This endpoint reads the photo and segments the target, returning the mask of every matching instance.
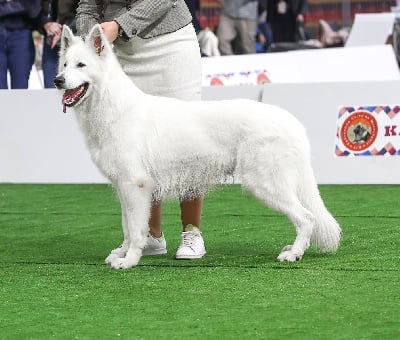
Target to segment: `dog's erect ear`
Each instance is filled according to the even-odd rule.
[[[107,39],[104,34],[100,25],[96,24],[92,29],[88,35],[86,39],[86,44],[88,44],[90,48],[92,48],[95,52],[97,55],[102,56],[108,53],[110,49]]]
[[[65,51],[73,42],[74,37],[73,33],[70,28],[66,25],[63,25],[63,27],[61,37],[61,42],[60,53],[61,55],[65,53]]]

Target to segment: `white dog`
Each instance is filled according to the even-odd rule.
[[[320,196],[310,163],[310,146],[304,127],[295,117],[283,109],[254,101],[241,99],[234,100],[190,102],[148,95],[139,90],[123,72],[99,25],[95,25],[84,42],[64,26],[61,39],[60,72],[55,80],[56,86],[64,91],[63,106],[75,106],[77,118],[84,134],[94,162],[115,187],[121,203],[124,240],[121,246],[111,252],[106,261],[112,268],[131,268],[139,263],[146,240],[151,203],[168,196],[182,197],[199,194],[237,171],[240,175],[242,186],[270,207],[286,215],[295,227],[297,235],[292,245],[285,246],[278,257],[278,261],[295,261],[301,259],[306,249],[312,244],[326,252],[333,252],[338,248],[341,232],[339,225],[327,210]]]

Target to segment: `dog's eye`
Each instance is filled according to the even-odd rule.
[[[80,61],[77,65],[78,68],[82,68],[86,66],[87,65],[81,62]]]

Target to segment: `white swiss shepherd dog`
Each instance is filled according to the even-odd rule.
[[[320,196],[310,161],[310,146],[304,127],[293,115],[281,108],[250,100],[240,99],[233,100],[188,102],[180,100],[149,95],[141,91],[124,73],[100,27],[96,24],[88,35],[85,42],[74,36],[68,27],[64,26],[61,40],[60,71],[55,80],[56,87],[63,91],[63,106],[73,106],[79,123],[85,137],[93,161],[116,189],[122,208],[122,224],[124,239],[121,246],[111,251],[105,262],[113,268],[131,268],[138,264],[146,242],[151,203],[167,197],[189,198],[194,195],[202,194],[211,186],[221,182],[236,171],[240,174],[242,187],[253,193],[255,197],[273,209],[286,215],[296,228],[296,237],[292,245],[286,245],[276,259],[290,262],[300,260],[308,247],[312,244],[324,252],[334,252],[338,247],[341,236],[341,229],[336,221],[327,210]]]

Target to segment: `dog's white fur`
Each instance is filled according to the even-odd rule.
[[[285,247],[278,257],[279,262],[300,260],[311,243],[326,253],[335,251],[339,244],[342,229],[327,210],[320,196],[310,163],[310,146],[304,127],[292,114],[278,107],[243,99],[219,101],[186,102],[180,100],[148,95],[139,90],[123,72],[99,25],[95,25],[84,42],[73,36],[68,27],[64,27],[61,42],[59,84],[60,89],[73,89],[84,83],[88,84],[88,91],[76,104],[77,119],[84,134],[94,162],[115,187],[121,202],[124,240],[122,246],[112,251],[105,261],[113,268],[131,268],[139,263],[146,240],[151,202],[172,195],[180,198],[204,192],[209,186],[220,182],[235,171],[239,172],[243,187],[251,192],[260,200],[272,208],[286,215],[295,227],[297,235],[293,244]]]

